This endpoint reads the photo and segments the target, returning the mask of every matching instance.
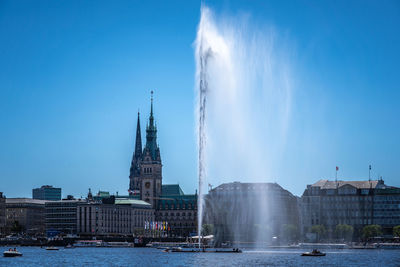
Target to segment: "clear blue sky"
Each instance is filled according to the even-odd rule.
[[[98,189],[127,194],[129,167],[133,150],[137,110],[141,110],[142,130],[149,111],[149,91],[155,90],[155,114],[158,127],[158,135],[164,167],[163,183],[180,183],[186,193],[193,193],[197,187],[197,155],[195,135],[194,104],[195,100],[193,43],[200,14],[200,1],[0,1],[0,189],[8,197],[31,196],[31,189],[46,184],[62,187],[63,194],[84,195],[89,187],[96,193]],[[205,1],[218,14],[248,14],[253,24],[272,26],[292,41],[295,81],[288,147],[277,182],[299,196],[307,185],[321,178],[333,178],[336,165],[340,166],[339,177],[347,179],[368,179],[368,164],[373,164],[372,177],[382,175],[387,184],[400,186],[400,67],[400,2],[394,1]]]

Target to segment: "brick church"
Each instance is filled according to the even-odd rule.
[[[151,93],[151,102],[150,113],[146,129],[146,142],[143,149],[142,144],[140,118],[140,114],[138,113],[134,153],[132,159],[129,178],[129,193],[132,197],[139,198],[153,205],[156,211],[155,217],[157,221],[167,222],[170,227],[169,236],[188,236],[197,232],[197,193],[189,195],[184,193],[178,184],[162,185],[162,163],[160,151],[157,141],[157,128],[155,122],[153,111],[153,90]]]

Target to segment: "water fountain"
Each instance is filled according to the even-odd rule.
[[[246,182],[260,182],[259,187],[268,190],[265,182],[275,174],[275,166],[280,163],[285,144],[291,105],[291,89],[290,70],[285,50],[279,41],[279,37],[273,27],[257,27],[252,24],[248,17],[215,17],[213,12],[206,6],[202,4],[201,15],[195,45],[197,105],[196,110],[198,142],[198,164],[199,186],[198,213],[198,233],[200,237],[205,213],[205,197],[207,184],[217,185],[237,179]],[[270,220],[267,213],[271,208],[271,199],[265,193],[255,193],[256,199],[249,201],[240,198],[232,207],[236,210],[245,210],[244,203],[260,211],[255,215],[248,215],[255,224],[268,224]],[[230,231],[238,234],[233,239],[240,239],[240,230],[236,224]],[[259,234],[254,234],[255,238],[264,236],[261,232],[266,230],[262,226]]]

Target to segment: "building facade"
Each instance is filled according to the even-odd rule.
[[[362,228],[367,225],[376,224],[381,225],[385,233],[390,234],[393,227],[400,224],[400,189],[395,187],[385,185],[384,180],[366,181],[338,181],[320,180],[312,185],[308,185],[301,198],[301,207],[303,230],[304,233],[308,233],[313,225],[324,225],[328,232],[333,233],[337,224],[346,224],[354,227],[354,237],[356,238],[360,236]]]
[[[213,189],[211,189],[205,199],[205,209],[204,224],[211,224],[214,229],[215,241],[217,245],[227,241],[234,242],[248,242],[249,245],[260,246],[282,240],[282,242],[292,238],[296,238],[299,227],[298,201],[296,197],[276,183],[246,183],[234,182],[232,183],[224,183]],[[289,238],[288,228],[291,232]]]
[[[45,201],[41,200],[25,198],[6,198],[6,227],[9,232],[22,232],[30,234],[44,234],[45,230]]]
[[[45,218],[46,232],[48,236],[52,236],[60,234],[73,235],[77,234],[77,204],[84,201],[80,199],[63,199],[65,200],[53,201],[47,201],[45,204]]]
[[[78,203],[77,210],[77,232],[81,235],[123,235],[142,234],[144,231],[145,221],[155,221],[155,213],[150,204],[144,201],[127,198],[111,198],[111,200],[104,200],[103,203],[99,202],[86,202]]]
[[[0,235],[5,233],[6,229],[6,199],[2,192],[0,192]]]
[[[168,225],[167,235],[173,237],[184,237],[196,234],[197,232],[197,194],[184,194],[179,185],[162,185],[162,195],[157,204],[156,215],[156,221],[167,222]]]
[[[52,200],[54,201],[61,200],[61,188],[56,188],[52,186],[48,185],[44,185],[39,188],[36,188],[32,190],[32,197],[33,199],[46,200]]]

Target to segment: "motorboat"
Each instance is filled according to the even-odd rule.
[[[67,249],[69,249],[76,248],[71,244],[70,243],[66,246],[64,247]]]
[[[22,253],[18,252],[15,248],[13,249],[10,248],[9,250],[3,252],[3,256],[6,257],[15,257],[22,256]]]
[[[302,253],[301,257],[302,256],[326,256],[326,253],[323,253],[316,249],[312,250],[314,251]]]
[[[45,248],[47,249],[45,250],[59,250],[59,248],[58,247],[50,246]]]

